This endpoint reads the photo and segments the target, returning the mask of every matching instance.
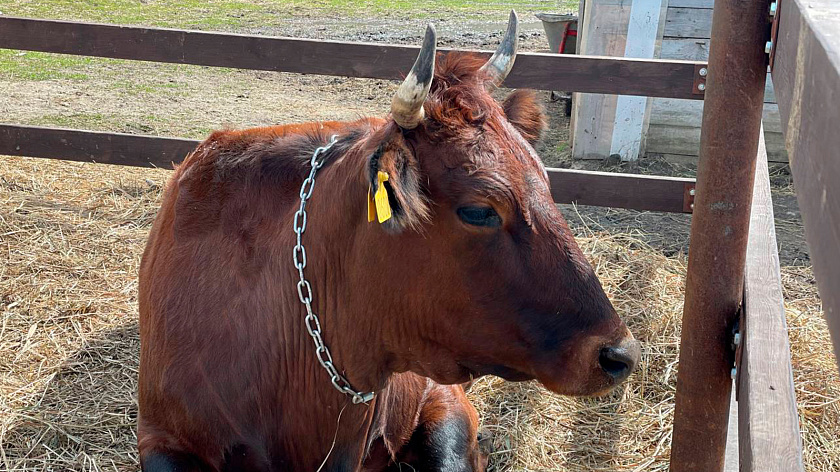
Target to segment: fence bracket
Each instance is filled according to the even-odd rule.
[[[688,182],[684,184],[683,207],[683,213],[693,213],[695,196],[696,195],[695,182]]]
[[[695,95],[704,95],[706,88],[706,80],[708,73],[708,65],[702,64],[695,64],[694,77],[692,93]]]

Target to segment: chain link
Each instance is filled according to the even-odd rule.
[[[293,258],[294,266],[299,275],[297,290],[301,303],[305,306],[307,314],[304,320],[307,331],[314,343],[318,361],[329,375],[332,385],[340,392],[351,396],[354,404],[367,403],[374,398],[374,392],[357,392],[343,376],[338,373],[329,350],[324,343],[321,333],[321,326],[318,316],[313,312],[311,304],[313,300],[312,287],[304,276],[304,269],[307,264],[306,252],[302,242],[302,236],[306,229],[307,221],[306,204],[311,195],[314,188],[316,171],[320,169],[324,162],[320,157],[335,144],[338,135],[333,135],[328,144],[315,150],[310,161],[311,168],[308,176],[303,182],[299,195],[301,199],[299,209],[295,214],[293,227],[296,235],[296,244],[293,249]]]

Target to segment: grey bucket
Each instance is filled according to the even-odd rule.
[[[577,29],[576,25],[578,18],[576,15],[567,14],[537,13],[536,17],[541,20],[546,34],[551,52],[558,52],[567,23],[574,23],[571,29]],[[574,53],[574,48],[577,38],[573,37],[568,37],[566,48],[570,53]]]

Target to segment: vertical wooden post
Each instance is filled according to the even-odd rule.
[[[576,94],[572,132],[573,136],[573,157],[577,159],[602,159],[619,154],[622,160],[637,160],[644,151],[643,146],[649,123],[650,110],[648,97],[644,96],[589,94]],[[653,58],[657,50],[657,38],[661,38],[664,28],[667,0],[586,0],[586,13],[580,17],[578,30],[582,53],[588,55],[600,55],[633,58]]]
[[[767,62],[764,45],[768,36],[768,0],[717,0],[714,8],[694,211],[692,221],[677,387],[670,471],[675,472],[719,472],[723,469],[732,381],[729,375],[734,361],[731,349],[731,330],[743,297],[744,270],[756,157],[758,145]]]
[[[618,154],[623,161],[636,161],[644,151],[645,136],[649,125],[650,113],[649,103],[651,99],[647,97],[621,95],[617,97],[613,131],[609,154],[613,155]],[[664,28],[660,26],[660,20],[664,24],[667,5],[663,8],[663,0],[636,0],[632,3],[628,25],[624,57],[645,58],[654,58],[657,47],[657,38],[661,38]]]

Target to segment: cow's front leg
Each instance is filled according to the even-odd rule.
[[[478,446],[478,439],[474,431],[470,431],[463,422],[453,418],[433,425],[423,425],[416,431],[411,440],[398,455],[396,463],[392,464],[387,470],[391,472],[410,470],[444,472],[484,472],[488,462],[488,455],[480,450]]]
[[[482,472],[486,469],[488,461],[488,434],[482,431],[483,438],[479,438],[477,412],[467,399],[462,386],[458,385],[445,386],[437,385],[423,405],[419,416],[420,421],[407,444],[397,453],[397,461],[388,470],[394,471],[407,470],[405,466],[410,466],[417,470],[443,472]]]

